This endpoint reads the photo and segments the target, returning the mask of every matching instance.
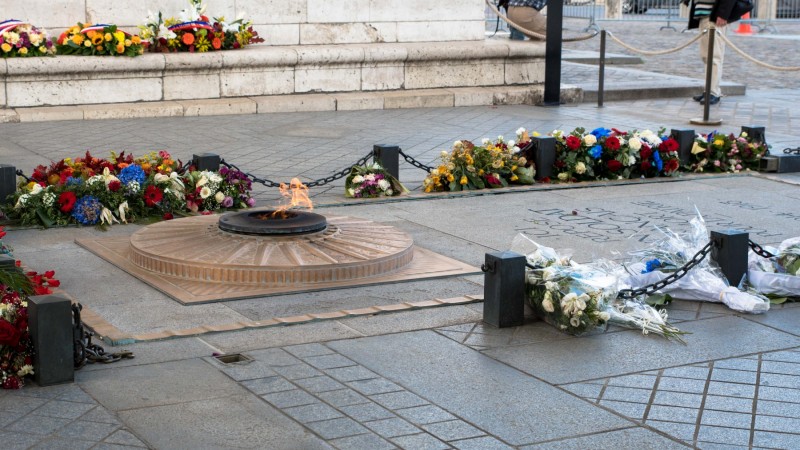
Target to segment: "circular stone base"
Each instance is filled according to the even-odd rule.
[[[413,239],[407,234],[393,227],[358,218],[346,217],[327,217],[327,228],[321,232],[292,236],[260,236],[228,233],[218,227],[219,216],[209,215],[166,221],[147,226],[131,235],[129,258],[130,262],[148,271],[175,278],[212,282],[269,286],[288,286],[327,282],[343,282],[388,274],[409,264],[413,257]]]

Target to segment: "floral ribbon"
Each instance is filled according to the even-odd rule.
[[[174,32],[187,30],[190,29],[196,29],[200,28],[202,29],[213,30],[213,28],[208,22],[200,21],[193,21],[191,22],[185,22],[173,25],[168,27],[169,30]]]
[[[18,20],[14,19],[10,19],[2,22],[0,22],[0,34],[10,31],[14,30],[19,25],[25,24],[25,22]]]

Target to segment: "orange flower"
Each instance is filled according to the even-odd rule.
[[[220,49],[222,44],[221,40],[217,37],[215,37],[212,41],[212,46],[215,50],[219,50]]]
[[[186,45],[188,46],[192,45],[195,41],[195,36],[191,33],[188,32],[183,34],[182,38],[182,42]]]
[[[135,35],[131,37],[131,42],[134,44],[140,44],[141,42],[141,38],[137,35]]]
[[[91,38],[92,42],[94,45],[98,45],[102,44],[103,40],[103,36],[101,34],[95,33]]]
[[[117,53],[121,54],[124,53],[125,49],[125,47],[124,43],[119,43],[118,45],[117,43],[116,49]]]
[[[95,47],[97,51],[101,51],[103,50],[103,46],[102,45],[98,45]]]

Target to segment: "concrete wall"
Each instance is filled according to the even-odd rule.
[[[484,0],[206,0],[206,15],[213,17],[223,16],[230,21],[240,14],[253,21],[254,27],[269,45],[287,45],[398,42],[455,41],[483,40],[484,36]],[[0,0],[0,19],[19,19],[47,29],[54,36],[78,21],[96,23],[114,23],[130,31],[143,22],[149,11],[161,11],[166,17],[177,16],[189,3],[184,0],[141,0],[126,2],[110,2],[106,0]]]

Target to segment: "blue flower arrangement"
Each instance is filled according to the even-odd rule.
[[[82,197],[76,201],[71,215],[75,220],[84,225],[92,225],[97,224],[100,220],[103,207],[99,200],[95,197],[90,195]]]
[[[120,171],[118,178],[123,185],[128,185],[132,181],[134,181],[141,185],[144,183],[146,176],[144,171],[139,165],[135,164],[131,164]]]

